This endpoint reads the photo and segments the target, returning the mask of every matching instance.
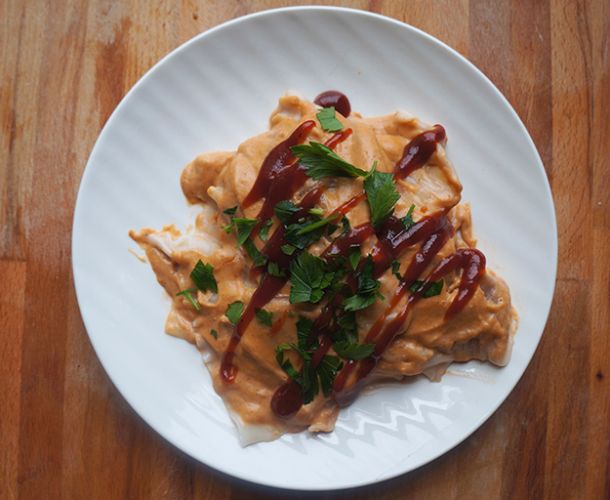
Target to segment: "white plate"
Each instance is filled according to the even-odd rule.
[[[469,62],[433,37],[399,22],[366,12],[334,8],[306,7],[268,11],[234,20],[195,37],[163,59],[139,81],[118,106],[101,133],[88,162],[79,191],[73,227],[73,269],[78,300],[89,337],[108,375],[132,407],[161,435],[188,454],[218,470],[256,483],[303,490],[347,488],[384,480],[416,468],[452,448],[480,426],[505,399],[523,373],[538,344],[547,317],[554,288],[557,253],[556,227],[552,198],[540,158],[523,124],[500,92]],[[449,136],[449,154],[464,185],[464,199],[472,202],[476,234],[490,263],[508,282],[521,318],[512,359],[504,370],[476,362],[454,366],[439,384],[421,378],[369,392],[341,413],[334,433],[312,436],[304,433],[241,449],[226,411],[194,347],[162,333],[169,304],[149,267],[136,259],[127,249],[135,247],[126,234],[130,228],[157,227],[174,222],[185,226],[194,219],[179,188],[179,175],[185,164],[201,151],[235,148],[242,140],[266,129],[268,117],[279,96],[289,88],[311,98],[330,87],[347,93],[354,109],[366,115],[383,114],[402,108],[431,123],[443,123]]]

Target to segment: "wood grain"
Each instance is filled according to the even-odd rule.
[[[267,1],[86,1],[0,0],[0,498],[262,498],[298,495],[257,487],[220,475],[182,454],[149,429],[114,389],[90,347],[75,300],[70,265],[70,234],[74,202],[85,161],[103,124],[125,93],[151,65],[173,48],[203,30],[240,15],[297,2]],[[494,416],[463,444],[432,463],[402,477],[374,486],[329,496],[384,499],[395,498],[610,498],[610,2],[602,0],[406,1],[320,2],[366,9],[394,17],[425,30],[467,56],[493,80],[523,119],[541,154],[554,193],[559,229],[559,266],[555,300],[542,342],[520,383]]]

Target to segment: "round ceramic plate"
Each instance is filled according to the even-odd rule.
[[[163,437],[196,459],[223,472],[261,484],[304,490],[346,488],[377,482],[409,471],[448,451],[479,427],[505,399],[527,367],[540,339],[552,299],[557,259],[556,228],[551,194],[539,156],[523,124],[503,96],[472,64],[436,39],[405,24],[366,12],[334,8],[308,7],[268,11],[234,20],[195,37],[163,59],[134,86],[117,108],[99,136],[84,173],[75,212],[73,232],[73,269],[78,300],[90,339],[108,375],[132,407]],[[148,265],[140,263],[128,250],[136,247],[127,236],[128,230],[174,223],[184,227],[193,220],[193,209],[187,206],[178,184],[184,165],[200,152],[235,148],[244,139],[264,131],[279,96],[292,89],[310,98],[331,87],[347,93],[354,109],[365,115],[385,114],[402,108],[430,123],[440,123],[448,130],[448,152],[464,185],[463,199],[472,203],[476,234],[492,268],[498,271],[509,284],[520,319],[511,362],[503,369],[475,362],[453,366],[440,383],[431,383],[422,377],[369,391],[341,413],[333,433],[288,435],[276,441],[241,448],[228,415],[194,346],[164,334],[164,321],[170,305]]]

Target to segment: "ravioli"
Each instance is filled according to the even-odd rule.
[[[460,203],[462,186],[445,152],[445,131],[440,125],[430,126],[403,111],[371,118],[352,112],[346,96],[333,90],[317,97],[315,104],[295,94],[283,95],[270,117],[268,131],[244,141],[235,151],[203,153],[195,158],[183,171],[180,184],[187,199],[202,208],[192,227],[184,233],[173,226],[129,232],[143,249],[159,283],[173,300],[165,326],[165,332],[193,343],[201,352],[214,384],[235,423],[241,444],[272,440],[288,432],[332,432],[340,407],[351,403],[364,385],[423,374],[438,381],[450,363],[475,359],[503,366],[508,362],[517,321],[507,284],[487,267],[485,256],[476,248],[469,205]],[[218,291],[199,286],[192,271],[202,265],[211,267]]]

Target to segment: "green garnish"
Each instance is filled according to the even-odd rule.
[[[290,256],[291,255],[295,252],[296,248],[295,246],[289,244],[285,244],[281,246],[281,249],[283,253]]]
[[[240,301],[236,301],[228,305],[225,314],[229,320],[233,325],[237,325],[240,319],[244,309],[244,304]]]
[[[342,130],[343,126],[341,122],[336,118],[335,109],[334,107],[323,107],[316,115],[316,116],[321,125],[322,129],[328,132],[336,132]]]
[[[228,208],[222,212],[225,214],[232,216],[236,213],[238,206],[233,206],[235,207]]]
[[[294,260],[290,263],[290,280],[291,284],[290,297],[290,304],[308,302],[317,303],[322,299],[325,290],[332,282],[335,273],[325,271],[325,263],[322,259],[304,251]]]
[[[281,269],[280,268],[278,264],[276,262],[270,261],[267,266],[267,273],[272,276],[277,277],[285,277],[286,275],[285,271]]]
[[[190,275],[190,277],[197,287],[197,288],[203,292],[210,290],[214,293],[218,293],[218,285],[213,273],[214,271],[213,267],[208,263],[204,263],[200,260],[198,260]]]
[[[211,332],[210,333],[213,338],[216,339],[218,338],[218,333],[215,329],[211,329]]]
[[[193,297],[193,293],[195,293],[198,291],[194,288],[190,289],[186,289],[181,291],[176,294],[176,296],[184,296],[198,312],[201,310],[201,307],[197,300]]]
[[[258,223],[258,219],[240,218],[232,218],[232,222],[235,226],[237,235],[237,241],[238,245],[242,246],[249,237],[254,227]]]
[[[364,359],[372,354],[375,348],[375,344],[360,344],[347,341],[334,342],[333,347],[334,351],[341,357],[345,359],[358,360]]]
[[[368,172],[356,167],[343,159],[328,147],[318,142],[313,141],[308,144],[294,146],[290,149],[304,167],[305,166],[307,175],[317,180],[326,177],[350,177],[354,178],[367,176]]]
[[[351,230],[351,226],[349,220],[346,216],[343,216],[341,220],[342,228],[342,234],[346,234],[350,232]]]
[[[440,280],[430,283],[426,291],[422,295],[423,298],[428,298],[439,295],[441,292],[444,284],[443,280]],[[410,292],[416,293],[422,289],[424,282],[417,279],[409,288]]]
[[[307,212],[312,215],[320,216],[320,217],[324,215],[324,211],[322,208],[318,207],[314,207]]]
[[[271,227],[273,224],[273,220],[269,219],[263,223],[261,227],[259,232],[259,236],[262,241],[267,241],[268,239],[268,234]]]
[[[308,318],[300,316],[296,323],[297,333],[297,343],[299,348],[305,350],[308,348],[310,343],[309,340],[312,328],[313,328],[313,321]]]
[[[321,361],[317,368],[317,373],[324,396],[327,397],[330,393],[336,375],[343,365],[339,357],[335,356],[325,355]]]
[[[393,260],[391,264],[391,270],[393,275],[400,281],[401,281],[402,277],[400,274],[400,262],[397,260]]]
[[[247,238],[243,244],[243,247],[246,251],[249,256],[252,260],[255,267],[263,266],[267,262],[267,258],[260,251],[253,242],[251,238]]]
[[[325,226],[331,222],[339,217],[339,214],[332,214],[331,216],[312,222],[307,223],[305,224],[301,224],[300,227],[295,229],[295,236],[301,236],[307,234]]]
[[[274,211],[279,220],[284,224],[287,224],[292,216],[296,213],[300,211],[300,208],[295,205],[295,204],[288,200],[284,200],[277,203],[274,208]]]
[[[294,350],[299,352],[298,347],[294,346],[294,344],[283,343],[276,346],[276,360],[284,372],[288,374],[289,377],[298,382],[300,377],[300,373],[296,370],[290,361],[284,358],[284,351]]]
[[[371,214],[371,221],[374,226],[378,226],[383,222],[392,214],[394,207],[400,196],[395,186],[392,174],[379,172],[375,170],[364,180],[364,186]]]
[[[349,262],[352,270],[356,270],[360,261],[361,257],[361,255],[360,246],[356,246],[352,248],[351,247],[348,257]]]
[[[314,322],[306,317],[300,317],[296,323],[297,333],[297,343],[283,344],[276,347],[276,360],[284,372],[300,385],[304,404],[311,402],[319,392],[320,388],[325,396],[329,395],[336,375],[342,366],[342,360],[337,356],[324,356],[316,368],[312,368],[312,357],[319,344],[317,340],[309,341]],[[298,354],[302,360],[301,371],[296,370],[290,361],[284,358],[284,353],[291,350]]]
[[[273,313],[265,310],[266,309],[256,309],[255,314],[256,317],[259,322],[265,326],[267,326],[271,327],[272,325]]]
[[[372,277],[374,268],[371,256],[369,255],[364,265],[358,275],[358,286],[356,294],[343,300],[343,304],[345,311],[355,311],[364,309],[374,303],[377,297],[380,297],[378,290],[380,286],[380,282]]]
[[[407,230],[415,224],[415,222],[412,217],[413,212],[415,208],[415,204],[412,204],[409,209],[407,213],[402,219],[402,221],[404,225]]]

